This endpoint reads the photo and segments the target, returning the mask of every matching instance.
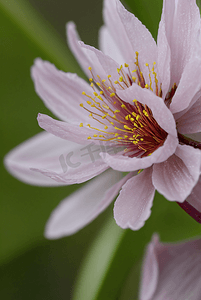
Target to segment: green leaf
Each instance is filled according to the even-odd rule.
[[[131,271],[131,267],[138,266],[139,261],[142,257],[145,247],[151,239],[153,233],[158,232],[162,241],[167,242],[174,242],[193,237],[201,233],[201,226],[190,217],[175,203],[169,202],[157,193],[155,198],[151,216],[146,222],[144,227],[138,231],[124,230],[121,234],[121,240],[118,239],[118,233],[114,234],[114,228],[109,226],[104,228],[102,235],[97,238],[92,247],[87,258],[83,263],[83,266],[76,285],[75,292],[75,296],[74,300],[80,300],[84,298],[80,297],[88,290],[88,296],[87,300],[116,300],[117,298],[124,299],[120,294],[125,295],[124,283],[128,286],[132,279],[126,280]],[[108,236],[113,237],[111,246],[113,247],[108,254],[109,256],[106,261],[109,261],[108,265],[104,264],[106,270],[103,270],[103,265],[101,268],[100,276],[91,276],[91,274],[99,274],[98,262],[103,252],[106,243],[108,243]],[[128,294],[137,295],[136,285],[133,285],[133,289]]]

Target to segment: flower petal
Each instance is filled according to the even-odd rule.
[[[121,176],[120,172],[116,172],[109,170],[103,174],[94,179],[62,201],[59,205],[53,212],[50,217],[47,223],[45,232],[45,236],[50,239],[56,239],[65,236],[73,234],[84,227],[98,216],[113,200],[117,194],[122,185],[125,182],[125,178],[120,180]]]
[[[187,198],[186,201],[188,202],[196,209],[200,212],[201,212],[201,177],[199,177],[199,179],[197,183],[193,189],[191,193]]]
[[[49,168],[55,171],[62,170],[59,160],[59,156],[67,151],[75,151],[76,147],[81,145],[79,145],[63,140],[45,132],[42,132],[24,142],[9,152],[6,156],[4,162],[7,169],[12,175],[24,182],[32,185],[47,186],[54,186],[63,185],[63,183],[59,183],[50,178],[43,175],[30,170],[30,168]]]
[[[162,162],[168,159],[175,151],[178,144],[178,141],[176,137],[172,137],[171,135],[168,135],[163,145],[163,146],[160,147],[149,156],[144,157],[142,158],[138,158],[134,157],[132,158],[121,155],[115,154],[117,155],[111,155],[107,153],[100,153],[100,155],[105,163],[115,170],[126,172],[134,171],[147,168],[156,163]]]
[[[170,109],[172,113],[177,113],[185,109],[190,105],[197,93],[199,93],[201,89],[201,59],[199,58],[195,58],[187,63],[184,70],[180,80],[179,84],[170,104]],[[191,75],[189,79],[189,74],[191,74]]]
[[[124,26],[117,10],[117,4],[118,0],[104,0],[103,15],[104,21],[119,50],[125,62],[129,63],[130,61],[133,62],[135,55],[133,51],[132,46],[126,33]]]
[[[100,49],[104,54],[109,56],[120,65],[122,64],[123,66],[124,61],[123,57],[116,44],[114,40],[107,27],[106,26],[102,26],[100,29],[99,34],[99,47]]]
[[[152,168],[147,168],[149,169],[144,170],[139,174],[129,179],[123,186],[119,196],[116,201],[114,207],[114,217],[118,225],[123,228],[129,228],[133,230],[137,230],[141,228],[149,217],[151,213],[151,209],[153,201],[155,190],[154,186],[153,186],[151,178],[152,174]]]
[[[200,172],[201,155],[201,151],[192,147],[185,145],[179,145],[174,155],[171,156],[168,160],[164,162],[153,166],[153,183],[156,189],[168,199],[168,200],[173,201],[183,202],[188,196],[191,192],[193,188],[196,184],[199,178]]]
[[[55,181],[63,183],[67,185],[74,184],[79,184],[91,179],[96,176],[108,169],[108,165],[103,162],[98,154],[101,150],[100,148],[96,148],[93,150],[90,148],[96,146],[92,143],[82,148],[77,148],[73,151],[68,152],[59,156],[60,168],[61,170],[57,171],[57,172],[51,169],[43,169],[42,167],[36,168],[31,168],[32,171],[38,172],[46,176],[55,180]]]
[[[157,286],[159,273],[158,263],[155,251],[155,246],[158,242],[158,235],[155,234],[152,238],[152,240],[149,244],[146,250],[146,252],[143,264],[140,288],[139,299],[146,300],[151,300],[153,295],[155,292]]]
[[[112,82],[113,82],[119,79],[119,75],[116,69],[120,67],[118,63],[116,62],[110,57],[104,54],[99,50],[91,46],[87,45],[82,42],[79,42],[80,47],[81,47],[85,54],[89,62],[89,66],[92,67],[92,72],[95,78],[97,78],[97,76],[100,76],[100,78],[105,80],[109,87],[111,85],[109,80],[108,79],[108,75],[111,75],[111,78]]]
[[[121,3],[121,2],[117,0],[116,3],[118,13],[128,38],[133,50],[133,52],[130,63],[134,60],[134,53],[137,52],[139,53],[139,59],[141,71],[142,71],[146,82],[149,82],[149,71],[146,65],[148,63],[151,69],[153,67],[153,63],[156,62],[157,56],[157,47],[154,39],[151,34],[145,26],[131,13],[127,11]],[[118,32],[117,38],[121,41],[121,37]],[[128,52],[123,43],[124,52]],[[134,69],[137,67],[133,65]]]
[[[146,255],[145,260],[146,261],[150,255],[150,248],[154,254],[152,254],[154,258],[153,262],[154,266],[153,265],[152,269],[157,263],[159,272],[157,286],[155,292],[152,297],[148,298],[139,298],[145,300],[172,300],[187,299],[198,300],[200,299],[201,287],[201,239],[185,242],[186,243],[172,244],[168,243],[164,244],[158,242],[154,237],[149,245]],[[150,263],[144,266],[142,277],[145,275],[147,270],[144,268],[150,267]],[[144,285],[140,288],[143,289],[146,295],[146,289],[150,288],[149,284],[146,286]]]
[[[74,55],[76,59],[82,68],[85,73],[86,73],[87,77],[91,77],[88,67],[90,66],[88,59],[83,51],[80,46],[78,42],[80,41],[80,38],[76,30],[76,25],[72,22],[68,22],[66,26],[67,38],[69,47]]]
[[[93,91],[89,84],[86,83],[84,79],[79,78],[76,74],[66,73],[58,70],[54,65],[40,59],[36,59],[34,65],[31,70],[32,76],[37,94],[42,98],[46,106],[57,116],[61,119],[73,123],[78,122],[76,123],[84,122],[88,122],[88,112],[78,105],[85,100],[81,92],[85,91],[87,95],[88,94],[93,96]]]
[[[52,118],[46,115],[42,114],[38,114],[38,118],[37,119],[40,127],[47,131],[48,132],[63,139],[71,141],[77,143],[86,145],[89,136],[94,135],[92,134],[97,132],[95,130],[84,127],[79,127],[78,125],[70,124],[69,124],[65,122],[55,120]],[[95,143],[99,143],[99,141],[92,141]]]
[[[171,86],[175,83],[178,85],[182,74],[186,65],[190,58],[194,56],[193,50],[195,49],[195,44],[198,33],[200,26],[200,13],[195,0],[190,1],[188,0],[163,0],[163,10],[161,19],[163,23],[164,21],[166,35],[171,51]]]
[[[192,106],[188,111],[179,118],[177,120],[177,124],[178,132],[182,133],[183,134],[189,134],[201,132],[201,96]]]
[[[170,69],[171,55],[170,46],[169,46],[165,31],[165,25],[164,14],[162,14],[162,17],[160,22],[159,25],[157,40],[158,55],[157,60],[157,65],[158,77],[159,81],[162,85],[163,97],[164,100],[168,92],[170,87]]]

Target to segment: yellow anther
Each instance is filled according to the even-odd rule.
[[[89,69],[91,72],[92,68],[93,67],[88,67],[88,71]]]
[[[149,64],[148,63],[145,64],[148,68]]]
[[[135,145],[139,143],[137,141],[133,141],[133,145],[134,143]]]
[[[108,126],[104,126],[104,129],[108,129]]]
[[[124,65],[125,67],[129,67],[129,65],[125,63]]]
[[[89,85],[92,87],[95,85],[92,83]]]
[[[132,73],[137,71],[137,69],[134,69],[132,72]]]
[[[109,78],[107,79],[111,78],[111,75],[106,76]]]
[[[100,100],[103,100],[101,96],[96,97]]]
[[[92,82],[94,80],[91,78],[89,78],[89,81]]]
[[[102,104],[102,105],[105,109],[109,109],[109,106],[107,105]]]
[[[135,122],[134,125],[135,127],[139,127],[138,126]]]
[[[99,137],[105,137],[103,135],[99,135]]]
[[[91,139],[90,135],[87,139]]]
[[[122,139],[122,137],[117,137],[117,139]]]
[[[79,127],[83,127],[83,123],[80,123]]]
[[[111,116],[114,118],[116,118],[116,115]]]
[[[114,113],[116,113],[120,112],[120,110],[115,110]]]
[[[136,118],[137,122],[139,120],[140,116],[141,115],[137,115]]]
[[[139,140],[144,141],[144,139],[142,138]]]
[[[87,124],[88,127],[90,127],[90,124]]]
[[[148,117],[148,112],[147,114],[146,110],[143,110],[144,115]]]
[[[124,138],[128,138],[128,136],[126,135],[124,135]]]
[[[113,104],[116,104],[116,102],[113,102]]]
[[[111,97],[115,96],[115,93],[111,93],[110,96]]]
[[[99,135],[95,134],[92,136],[96,137]]]
[[[100,94],[103,95],[103,91],[100,91]]]
[[[118,133],[115,133],[115,137],[119,135]]]
[[[98,82],[96,82],[97,86],[100,86],[100,83]]]
[[[91,105],[91,102],[89,101],[87,101],[87,104]]]
[[[130,128],[126,125],[124,125],[124,128],[129,130],[133,130]]]
[[[135,103],[137,103],[137,100],[135,99],[132,101]]]
[[[149,86],[148,83],[147,85],[146,83],[145,88],[147,88],[148,90]]]
[[[134,76],[132,76],[132,80],[135,82],[136,81],[136,77]]]
[[[107,81],[104,79],[102,79],[103,84],[105,82]]]
[[[135,120],[133,118],[129,118],[131,119],[129,120],[133,122]]]
[[[91,107],[96,107],[95,104],[92,104]]]
[[[97,98],[98,94],[95,92],[94,93],[94,94]]]
[[[83,90],[82,95],[86,95],[86,94]]]
[[[135,118],[136,117],[136,113],[132,112],[132,114]]]
[[[126,107],[123,103],[121,106],[122,108],[126,108]]]
[[[104,119],[108,116],[106,115],[104,115],[100,118]]]
[[[83,103],[80,103],[80,106],[83,107]]]
[[[112,125],[114,125],[114,123],[112,122],[109,123]]]
[[[89,117],[92,117],[92,113],[91,114],[90,112]]]
[[[156,65],[156,62],[153,62],[153,65]]]
[[[121,75],[119,78],[120,83],[121,82],[123,81],[123,77]]]
[[[129,119],[129,115],[125,116],[125,119],[128,120]]]
[[[118,84],[118,81],[114,81],[115,84]]]

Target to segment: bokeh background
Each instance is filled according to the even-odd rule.
[[[0,126],[1,134],[1,183],[0,196],[1,208],[0,212],[1,232],[0,263],[0,299],[11,300],[35,299],[40,300],[86,299],[123,300],[137,299],[140,266],[145,245],[150,241],[153,232],[159,232],[162,241],[176,241],[195,236],[201,234],[201,227],[180,209],[177,204],[168,202],[161,196],[157,194],[155,199],[151,217],[141,231],[120,230],[112,218],[112,205],[92,223],[75,235],[54,241],[48,241],[43,236],[44,226],[51,212],[61,200],[78,188],[77,185],[55,188],[45,188],[29,186],[19,181],[8,174],[3,165],[3,159],[6,153],[20,143],[41,131],[37,123],[36,118],[39,112],[51,115],[35,92],[30,75],[30,69],[36,56],[51,61],[60,69],[71,72],[75,72],[85,78],[78,65],[68,49],[66,42],[65,28],[66,22],[72,20],[77,24],[77,28],[82,39],[88,44],[98,47],[98,30],[103,23],[102,18],[102,0],[73,0],[42,0],[0,0],[0,35],[1,109]],[[128,0],[123,2],[149,28],[155,39],[162,7],[162,0]]]

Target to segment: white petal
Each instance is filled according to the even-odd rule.
[[[50,239],[56,239],[65,236],[73,234],[84,227],[99,215],[114,199],[125,180],[124,178],[120,180],[121,176],[120,172],[116,172],[109,170],[103,174],[92,180],[84,186],[67,198],[62,201],[59,205],[53,212],[50,217],[46,226],[45,236]]]
[[[149,217],[151,213],[151,209],[153,201],[155,190],[153,186],[151,177],[152,175],[152,168],[147,168],[149,169],[144,170],[139,174],[129,179],[123,186],[119,196],[116,201],[114,207],[114,216],[117,223],[120,227],[125,228],[129,228],[133,230],[137,230],[141,228]]]
[[[159,271],[157,257],[155,251],[155,244],[158,244],[158,236],[154,235],[151,243],[149,243],[148,247],[147,247],[145,256],[142,269],[141,281],[140,288],[139,299],[142,300],[151,300],[154,293],[156,289],[158,281]]]
[[[116,1],[117,5],[117,11],[122,23],[125,30],[125,34],[126,34],[133,49],[132,60],[134,60],[136,50],[139,54],[139,61],[141,70],[143,73],[146,82],[149,82],[149,72],[146,63],[148,63],[151,69],[153,67],[153,63],[156,62],[157,56],[157,49],[155,41],[151,34],[145,26],[131,13],[126,10],[120,1]],[[120,34],[116,37],[120,40],[122,38]],[[128,51],[124,47],[124,52]],[[121,45],[124,46],[126,45]]]
[[[175,83],[178,85],[180,79],[186,64],[194,55],[195,44],[198,33],[200,26],[200,13],[195,0],[176,0],[164,0],[163,5],[162,22],[164,22],[165,29],[166,35],[171,51],[171,86]]]
[[[88,137],[92,135],[98,131],[84,127],[80,127],[77,125],[71,124],[65,123],[67,122],[58,121],[46,115],[40,114],[38,114],[38,118],[37,119],[40,127],[47,131],[48,132],[63,139],[71,141],[77,143],[86,145],[88,140]],[[95,143],[99,143],[99,141],[92,141]]]
[[[86,73],[87,77],[91,77],[91,75],[88,69],[88,68],[90,65],[88,59],[83,51],[80,46],[78,42],[80,41],[80,38],[76,30],[76,25],[72,22],[68,22],[66,26],[67,38],[68,43],[69,47],[85,73]]]
[[[192,147],[184,145],[178,145],[176,152],[168,160],[164,162],[153,166],[153,183],[156,189],[168,199],[168,200],[173,201],[183,202],[186,198],[191,192],[193,188],[196,184],[199,178],[200,172],[201,155],[201,151]]]
[[[159,272],[158,276],[158,280],[156,290],[154,294],[149,300],[200,300],[201,288],[201,239],[197,239],[199,240],[190,241],[177,244],[162,244],[157,241],[152,241],[151,243],[154,248],[153,250],[157,261]],[[155,260],[153,264],[156,264]],[[146,289],[146,286],[143,288]]]
[[[53,186],[62,185],[65,183],[59,183],[54,180],[43,175],[35,172],[30,169],[33,168],[48,168],[55,171],[62,171],[61,165],[59,159],[62,154],[68,152],[75,151],[77,147],[81,146],[64,140],[63,140],[45,132],[43,132],[26,141],[18,146],[12,150],[6,155],[4,163],[9,172],[14,176],[24,182],[29,184],[43,186]]]
[[[80,108],[80,103],[85,102],[86,98],[82,93],[84,91],[89,95],[93,96],[93,91],[89,84],[75,74],[67,73],[57,70],[54,65],[40,59],[36,59],[34,65],[31,70],[32,78],[34,82],[36,91],[42,99],[47,107],[58,117],[63,120],[67,121],[71,123],[89,122],[88,112],[81,107]]]
[[[120,65],[123,65],[125,61],[121,53],[118,48],[118,47],[108,29],[106,26],[102,26],[99,32],[99,46],[101,51],[105,54],[109,56],[114,60]]]
[[[189,134],[201,132],[201,96],[192,106],[188,111],[179,118],[177,120],[177,124],[178,132],[184,134]]]
[[[199,58],[195,58],[187,63],[182,74],[179,84],[170,104],[170,109],[173,114],[177,113],[181,111],[182,111],[190,106],[192,101],[193,101],[196,94],[200,92],[201,88],[201,59]],[[189,74],[191,74],[191,75],[189,79]]]
[[[126,31],[117,10],[117,4],[118,0],[104,0],[103,15],[104,21],[119,50],[125,62],[129,63],[131,61],[132,63],[135,58],[135,54],[133,51],[132,46],[126,33]]]
[[[200,212],[201,212],[201,177],[199,177],[199,179],[197,183],[193,189],[191,193],[186,200],[188,202],[197,210]]]

